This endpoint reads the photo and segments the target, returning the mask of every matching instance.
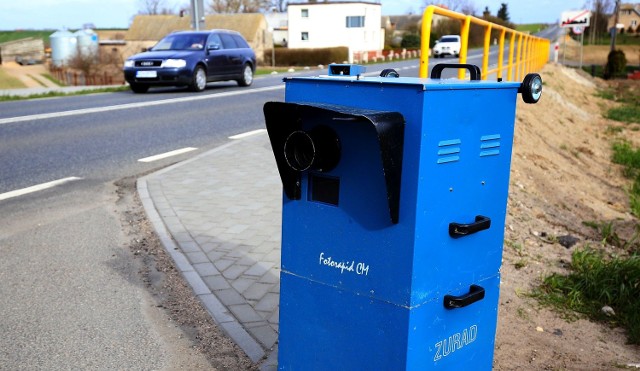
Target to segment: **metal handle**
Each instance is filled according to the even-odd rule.
[[[431,79],[440,79],[442,72],[445,68],[452,68],[459,69],[464,68],[470,71],[470,80],[481,80],[481,71],[479,67],[475,65],[469,64],[442,63],[441,63],[434,66],[431,73]]]
[[[446,295],[444,297],[444,305],[446,309],[452,309],[461,308],[467,306],[476,302],[483,299],[485,295],[485,289],[477,285],[471,285],[468,293],[464,295],[460,296]]]
[[[449,224],[449,235],[453,238],[458,238],[466,236],[480,231],[485,230],[490,228],[491,222],[490,218],[481,215],[475,216],[475,222],[468,224],[464,224],[453,222]]]

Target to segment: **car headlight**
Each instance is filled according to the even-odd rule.
[[[181,68],[186,66],[186,60],[180,59],[168,59],[166,60],[165,60],[162,66],[162,67],[171,68]]]
[[[124,63],[124,67],[134,67],[134,61],[132,60],[126,60]]]

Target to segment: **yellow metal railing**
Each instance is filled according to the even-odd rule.
[[[429,48],[433,15],[436,14],[461,21],[461,49],[459,55],[459,63],[467,63],[467,56],[469,33],[472,23],[484,27],[484,41],[481,71],[483,81],[491,74],[496,73],[497,77],[509,81],[520,81],[527,73],[539,71],[548,61],[551,41],[521,32],[481,19],[431,5],[425,9],[422,20],[422,33],[420,66],[419,77],[423,78],[428,77]],[[500,32],[498,47],[498,62],[496,68],[489,69],[489,57],[492,29]],[[509,44],[507,62],[505,67],[505,39],[509,34]],[[458,73],[458,78],[463,79],[466,71],[462,69]],[[503,75],[506,69],[506,77]]]

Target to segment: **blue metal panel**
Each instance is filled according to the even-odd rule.
[[[279,365],[280,369],[457,369],[473,362],[475,368],[490,370],[493,352],[510,163],[518,83],[392,78],[323,77],[287,79],[285,96],[288,103],[327,104],[401,113],[405,120],[398,224],[389,221],[383,171],[375,132],[352,122],[324,117],[302,121],[300,130],[307,131],[318,124],[330,127],[340,139],[342,155],[337,167],[325,172],[303,171],[300,178],[301,198],[296,200],[283,199],[283,217]],[[339,189],[339,200],[333,204],[316,201],[311,195],[315,177],[332,178]],[[463,308],[446,309],[443,303],[446,294],[467,298],[470,287],[484,286],[484,298]]]
[[[449,370],[468,369],[471,364],[474,370],[491,370],[496,326],[499,274],[478,282],[486,291],[486,298],[466,307],[452,310],[444,308],[441,300],[429,302],[418,307],[410,308],[370,298],[286,273],[281,274],[280,326],[279,331],[279,370],[414,370],[437,369]],[[462,294],[469,287],[456,287],[450,291],[455,294]]]

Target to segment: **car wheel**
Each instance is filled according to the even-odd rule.
[[[131,90],[135,93],[145,93],[148,91],[149,87],[148,85],[142,84],[131,83],[130,86]]]
[[[248,86],[252,84],[253,78],[253,71],[252,67],[248,64],[245,64],[243,71],[243,74],[241,79],[237,80],[237,81],[240,86]]]
[[[207,77],[206,72],[202,66],[197,66],[194,71],[191,84],[190,89],[195,92],[201,92],[205,90],[207,82]]]

